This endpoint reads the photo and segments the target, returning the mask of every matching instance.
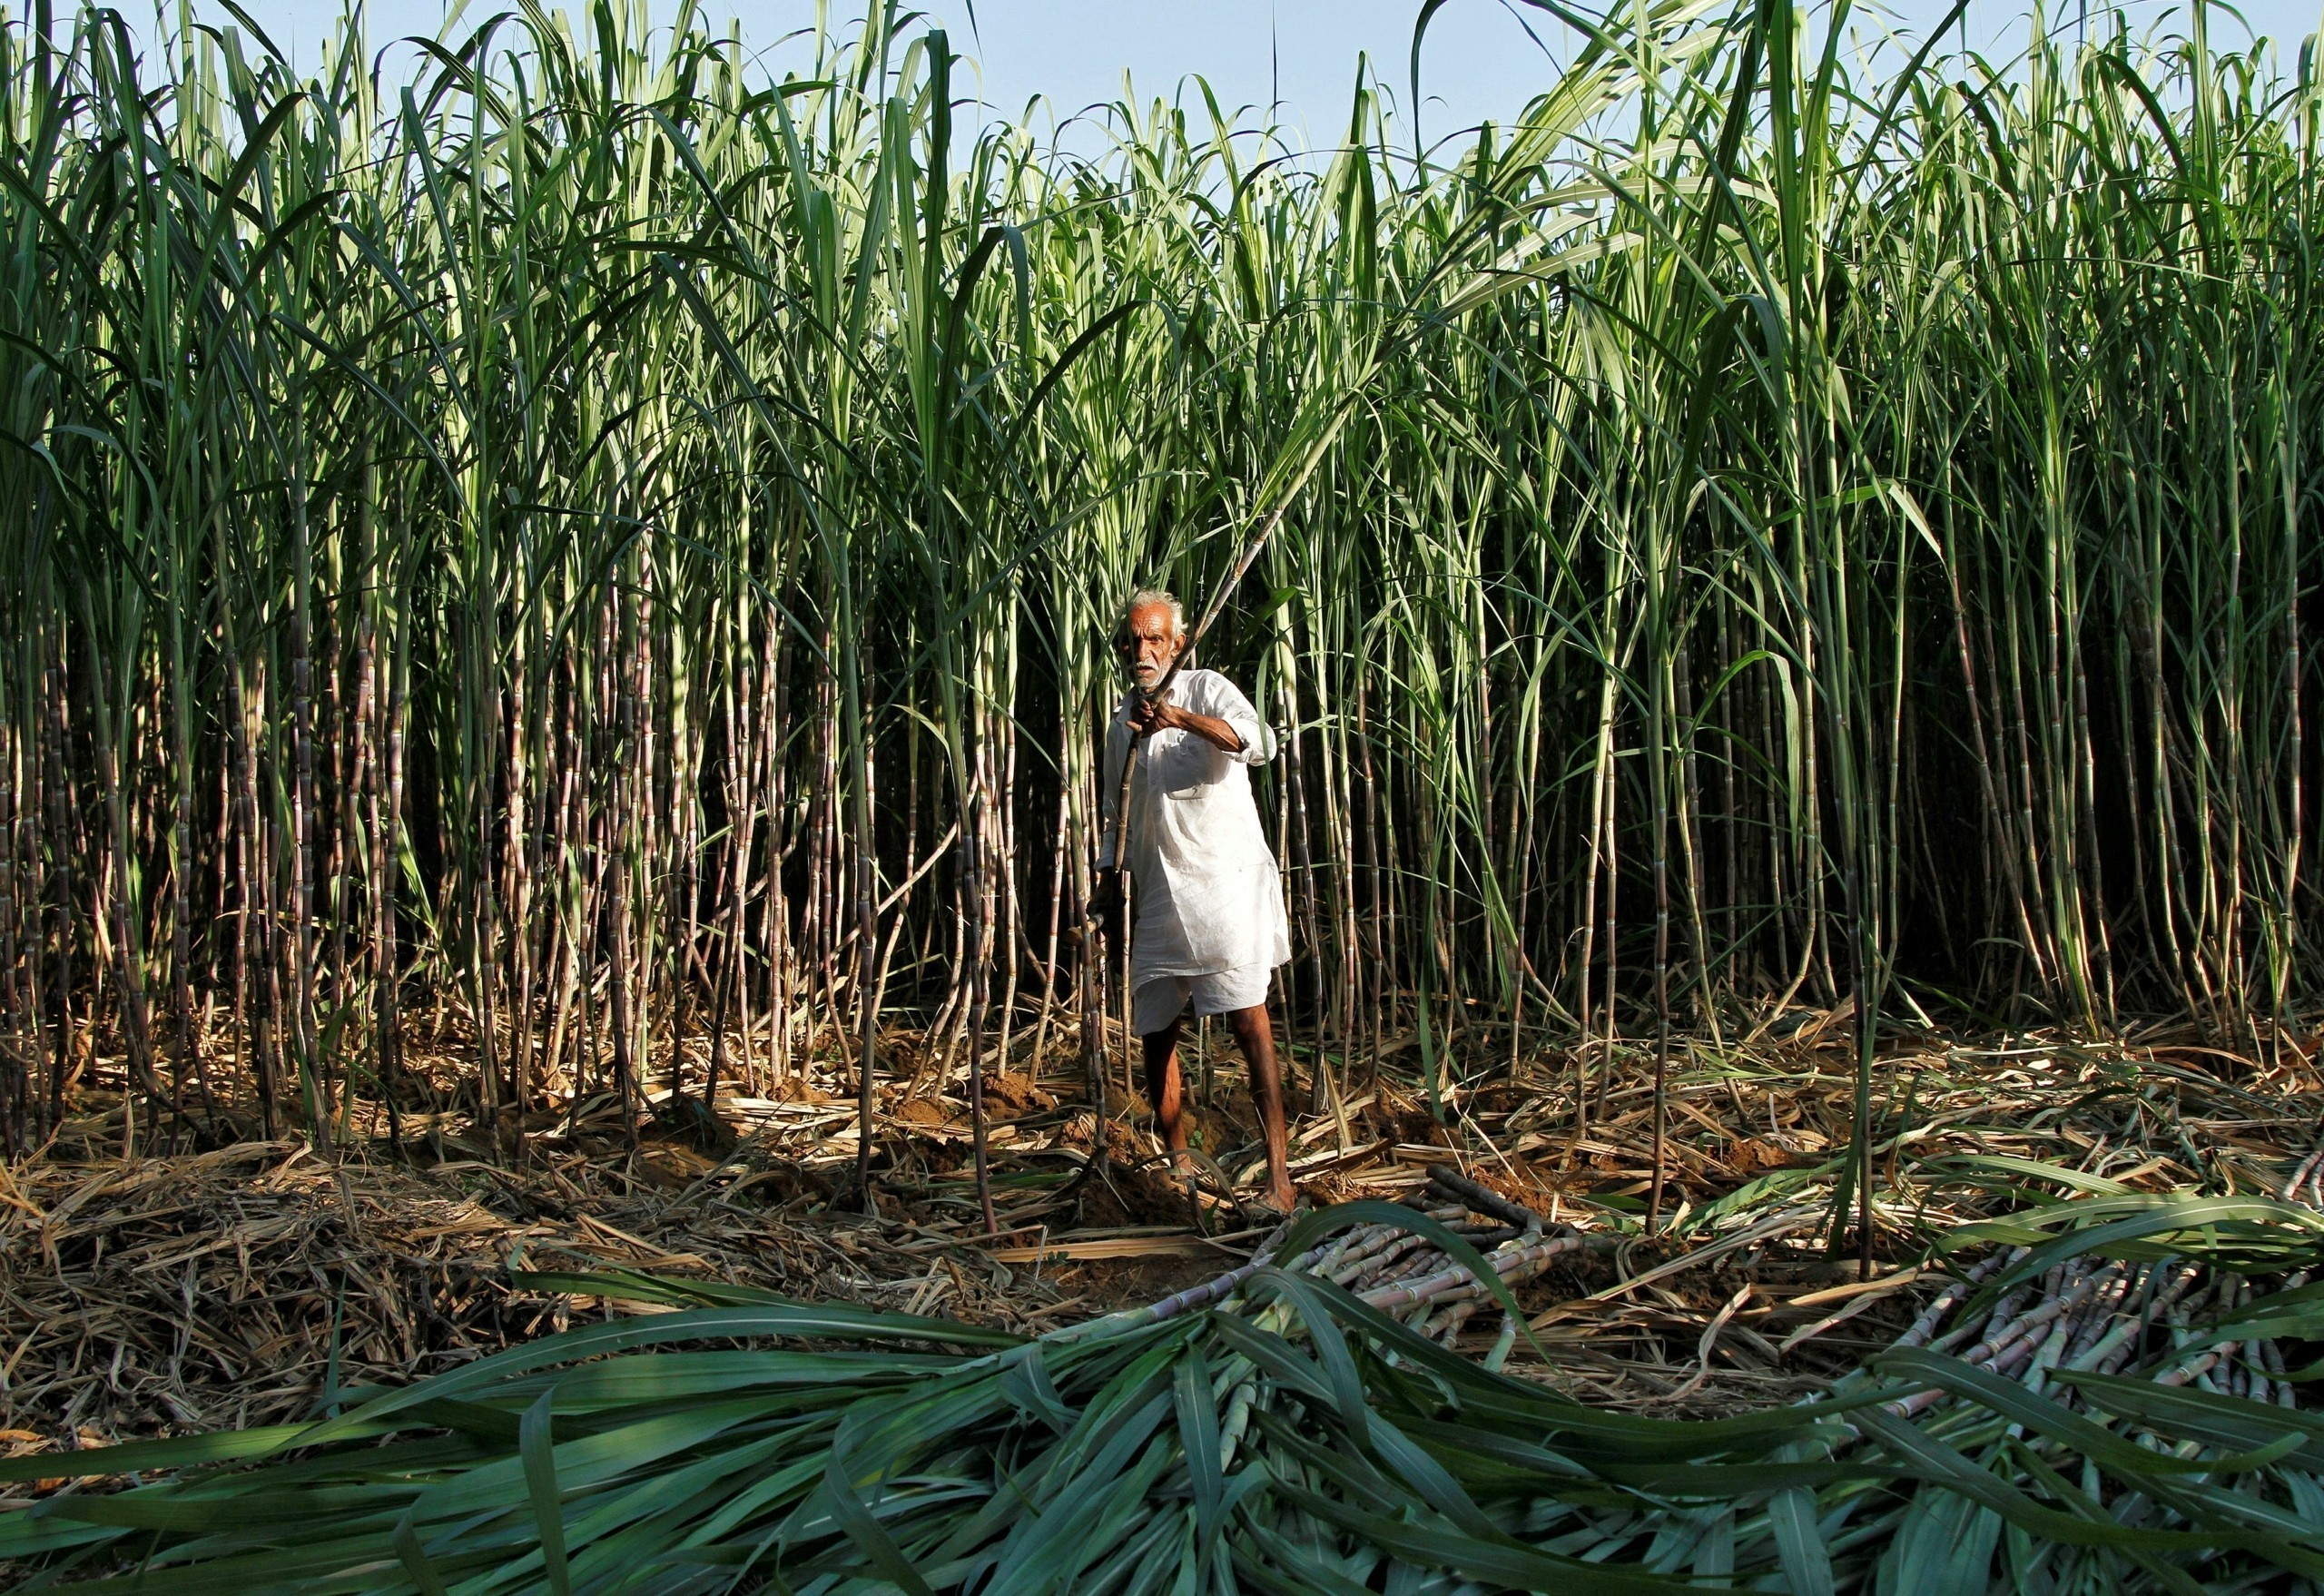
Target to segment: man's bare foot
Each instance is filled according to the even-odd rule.
[[[1237,1199],[1246,1224],[1256,1227],[1273,1226],[1291,1217],[1298,1206],[1296,1194],[1292,1192],[1271,1192],[1247,1199]]]

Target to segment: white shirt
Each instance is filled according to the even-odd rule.
[[[1167,728],[1146,737],[1129,795],[1129,864],[1136,905],[1130,976],[1132,989],[1156,978],[1199,976],[1247,968],[1272,969],[1291,958],[1280,873],[1264,836],[1246,768],[1273,760],[1276,742],[1243,694],[1217,672],[1194,669],[1179,672],[1167,701],[1191,713],[1222,719],[1241,737],[1241,750],[1230,754],[1195,734]],[[1108,730],[1101,793],[1105,826],[1100,862],[1110,866],[1117,853],[1116,808],[1124,763],[1134,741],[1127,721],[1135,693],[1125,695]]]

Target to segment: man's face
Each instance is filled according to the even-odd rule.
[[[1176,658],[1181,646],[1168,606],[1150,603],[1133,611],[1118,629],[1114,641],[1118,655],[1141,687],[1150,689],[1159,684]]]

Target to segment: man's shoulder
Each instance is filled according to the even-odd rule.
[[[1242,691],[1230,678],[1216,670],[1198,669],[1184,673],[1190,697],[1198,695],[1207,700],[1233,702],[1245,699]]]

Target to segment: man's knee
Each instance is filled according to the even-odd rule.
[[[1271,1030],[1268,1009],[1261,1004],[1229,1012],[1226,1017],[1239,1043],[1247,1048],[1258,1042],[1271,1042]]]
[[[1151,1074],[1165,1071],[1175,1056],[1180,1031],[1179,1023],[1175,1020],[1161,1030],[1141,1034],[1140,1039],[1145,1065]]]

